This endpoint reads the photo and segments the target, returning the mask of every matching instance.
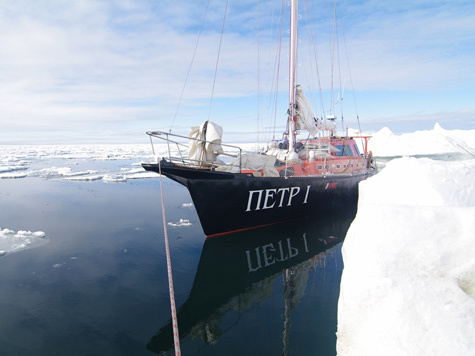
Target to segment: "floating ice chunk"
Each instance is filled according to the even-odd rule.
[[[34,177],[38,177],[47,179],[59,177],[64,176],[71,174],[71,168],[69,167],[49,167],[51,168],[46,168],[38,170],[31,171],[28,175]]]
[[[0,179],[12,179],[25,178],[27,175],[27,173],[23,172],[10,172],[6,173],[0,173]]]
[[[4,173],[16,171],[21,171],[29,169],[27,168],[29,167],[19,166],[1,166],[0,169],[0,173]]]
[[[111,183],[113,183],[126,182],[127,180],[124,175],[111,174],[107,174],[102,178],[104,182]]]
[[[0,251],[4,253],[0,255],[4,255],[8,253],[16,252],[24,249],[38,246],[42,244],[47,241],[45,232],[40,231],[32,232],[30,231],[20,230],[17,232],[6,228],[2,229],[0,227]]]
[[[155,178],[159,178],[159,176],[158,174],[154,172],[143,171],[141,172],[131,174],[127,174],[126,177],[128,179],[144,179]]]
[[[193,224],[187,219],[180,219],[179,222],[176,223],[168,222],[168,226],[169,225],[173,227],[191,226]]]
[[[99,175],[86,175],[67,177],[63,177],[63,180],[74,181],[92,181],[99,180],[103,178],[103,175],[97,174]]]
[[[35,232],[20,230],[17,233],[18,236],[26,237],[43,238],[46,236],[44,232],[40,231]]]
[[[63,174],[64,177],[71,177],[82,176],[96,174],[99,172],[92,170],[86,170],[88,171],[71,172]]]

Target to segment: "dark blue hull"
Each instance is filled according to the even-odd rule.
[[[372,175],[372,171],[364,173],[308,176],[274,177],[255,177],[251,174],[241,174],[211,171],[178,166],[163,160],[158,164],[142,164],[146,170],[158,172],[160,167],[163,175],[182,184],[188,188],[205,234],[210,237],[258,227],[303,217],[310,217],[344,208],[356,207],[358,196],[358,183]]]

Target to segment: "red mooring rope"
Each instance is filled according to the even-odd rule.
[[[181,356],[179,333],[177,322],[176,307],[175,302],[173,282],[170,254],[169,248],[167,228],[166,221],[164,199],[162,184],[161,166],[159,161],[160,192],[161,196],[162,212],[165,241],[166,254],[168,277],[170,302],[172,318],[173,333],[174,339],[175,356]]]

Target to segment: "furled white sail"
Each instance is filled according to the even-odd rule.
[[[319,119],[314,116],[310,103],[302,89],[300,85],[297,85],[296,90],[296,101],[297,105],[296,112],[296,128],[300,130],[303,129],[307,130],[312,136],[316,136],[319,131],[330,131],[331,135],[335,135],[336,131],[336,126],[335,117],[329,117],[325,119]]]
[[[189,134],[189,147],[188,158],[197,162],[200,164],[210,164],[217,161],[217,156],[223,152],[221,144],[223,131],[222,127],[210,121],[206,121],[201,125],[192,127]]]
[[[312,136],[316,136],[318,132],[317,125],[316,127],[315,117],[312,110],[311,105],[309,101],[302,90],[300,85],[297,85],[296,90],[296,104],[297,102],[296,115],[297,119],[296,124],[296,129],[304,129],[308,131]]]

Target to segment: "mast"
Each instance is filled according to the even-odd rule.
[[[289,139],[289,148],[288,159],[290,160],[299,158],[295,151],[296,135],[296,76],[297,54],[297,36],[298,28],[297,30],[298,12],[298,0],[291,0],[290,4],[291,8],[290,17],[290,26],[289,63],[289,104],[290,104],[288,121]]]

